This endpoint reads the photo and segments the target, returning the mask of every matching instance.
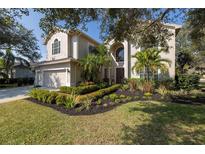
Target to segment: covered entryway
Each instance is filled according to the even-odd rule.
[[[59,70],[45,71],[43,77],[44,75],[43,80],[43,86],[46,87],[57,88],[61,86],[65,86],[66,84],[67,79],[66,78],[66,69],[62,69],[64,70]]]
[[[116,68],[116,83],[122,83],[124,79],[124,68]]]

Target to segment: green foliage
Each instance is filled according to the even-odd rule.
[[[100,88],[99,89],[107,88],[109,86],[108,83],[105,82],[101,82],[96,85]]]
[[[81,82],[79,86],[83,86],[94,85],[96,83],[89,81],[91,82],[88,81],[86,82]]]
[[[102,104],[102,100],[100,99],[98,99],[96,103],[98,105]]]
[[[75,105],[76,95],[74,94],[70,95],[69,94],[66,98],[66,102],[64,103],[65,107],[69,109],[74,107]]]
[[[114,93],[109,95],[109,99],[113,102],[117,99],[118,99],[119,96],[116,94]]]
[[[129,85],[128,84],[124,84],[121,86],[121,90],[125,91],[129,89]]]
[[[115,85],[114,85],[110,87],[103,89],[101,89],[97,91],[87,94],[79,96],[77,98],[76,102],[80,103],[81,102],[87,99],[87,98],[91,100],[92,101],[94,101],[100,98],[101,98],[106,95],[116,91],[120,88],[121,85],[117,84]]]
[[[86,110],[89,110],[91,108],[92,102],[88,97],[83,101],[82,106],[82,108]]]
[[[77,95],[80,95],[92,92],[97,90],[100,88],[96,85],[86,85],[88,86],[84,86],[72,87],[64,86],[60,87],[60,91],[63,93],[69,94],[74,93]]]
[[[29,96],[31,96],[33,98],[39,100],[37,101],[41,101],[45,103],[46,103],[49,95],[49,91],[48,90],[38,89],[33,89],[29,92]]]
[[[199,84],[199,82],[200,76],[196,74],[189,74],[191,75],[186,74],[183,74],[179,75],[176,82],[177,82],[176,85],[179,89],[182,89],[188,91],[198,88]]]
[[[133,71],[138,72],[145,72],[145,78],[146,80],[150,80],[150,78],[155,74],[153,73],[157,72],[159,68],[160,69],[162,73],[163,71],[164,73],[168,71],[168,66],[165,64],[170,64],[171,62],[170,60],[163,58],[161,58],[160,54],[165,50],[159,50],[155,48],[149,48],[139,52],[138,52],[134,55],[131,57],[136,58],[136,61],[133,67],[132,68]]]
[[[56,98],[58,95],[58,93],[53,91],[51,92],[50,93],[47,99],[47,103],[52,104],[54,104],[56,102]]]
[[[143,92],[146,93],[151,93],[153,91],[154,87],[153,86],[153,82],[149,81],[144,81],[143,86]]]
[[[163,99],[168,93],[168,91],[164,85],[160,85],[158,89],[156,90],[162,97]]]
[[[121,99],[127,98],[126,97],[126,95],[121,94],[119,97]]]
[[[98,76],[100,71],[103,65],[104,66],[109,66],[111,62],[111,58],[108,52],[107,53],[107,48],[103,45],[101,45],[97,47],[95,53],[90,53],[86,56],[80,60],[80,65],[82,69],[82,73],[81,74],[82,78],[86,81],[96,81],[98,80]]]
[[[24,58],[25,61],[27,59],[32,62],[37,60],[40,58],[40,54],[37,52],[39,48],[37,44],[37,40],[34,35],[32,30],[29,30],[22,26],[18,20],[23,16],[21,15],[28,15],[29,13],[27,9],[7,9],[2,8],[1,10],[0,8],[0,30],[1,28],[0,35],[0,58],[3,51],[4,51],[8,49],[12,51],[15,51],[16,55],[20,55],[19,58],[25,57]]]
[[[131,92],[135,92],[138,88],[138,79],[134,78],[132,78],[128,80],[128,85],[130,89]]]
[[[154,81],[155,85],[156,89],[157,88],[162,85],[162,87],[163,85],[166,89],[171,90],[175,89],[175,80],[171,78],[166,78],[168,79],[162,79]]]
[[[126,9],[124,8],[105,8],[107,9],[101,8],[95,9],[91,8],[83,9],[78,8],[76,9],[50,9],[34,9],[44,15],[40,22],[40,26],[43,31],[47,34],[50,32],[54,31],[56,27],[60,27],[64,29],[74,29],[78,28],[86,30],[87,24],[91,21],[96,21],[100,24],[101,36],[104,40],[110,40],[121,41],[125,39],[129,40],[138,44],[148,47],[158,44],[160,44],[160,46],[167,47],[167,39],[171,36],[170,31],[162,24],[169,19],[174,17],[172,16],[168,16],[171,11],[172,14],[174,9],[165,9],[135,8]],[[151,22],[141,22],[146,20]],[[129,20],[132,19],[132,21]]]
[[[62,105],[66,104],[67,99],[67,95],[65,94],[59,93],[57,97],[56,98],[56,104],[58,105]]]
[[[121,100],[119,99],[115,99],[114,103],[115,102],[117,104],[121,102]]]
[[[147,99],[151,99],[152,95],[153,94],[149,92],[145,92],[147,93],[144,93],[144,98]]]

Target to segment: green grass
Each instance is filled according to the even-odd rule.
[[[124,104],[110,111],[104,113],[86,116],[70,116],[59,112],[51,108],[32,103],[26,100],[22,100],[14,102],[6,103],[0,105],[0,144],[205,144],[205,106],[196,106],[154,102],[137,102]]]

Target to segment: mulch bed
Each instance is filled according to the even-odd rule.
[[[114,93],[118,95],[123,95],[130,96],[131,99],[127,100],[125,99],[121,99],[120,102],[117,103],[112,101],[108,99],[107,100],[101,99],[101,103],[102,104],[98,105],[97,101],[93,102],[89,109],[85,109],[78,111],[79,107],[80,106],[76,106],[76,107],[71,109],[67,109],[63,106],[59,106],[55,104],[50,104],[41,102],[37,100],[30,98],[26,98],[30,101],[34,103],[49,107],[50,107],[65,114],[72,115],[90,115],[94,114],[103,113],[111,110],[120,105],[128,103],[128,102],[141,101],[149,102],[150,100],[164,102],[169,102],[181,104],[200,105],[205,104],[205,98],[201,99],[188,99],[176,97],[177,98],[170,98],[162,99],[160,95],[156,93],[153,94],[152,97],[148,98],[145,98],[142,92],[138,91],[134,92],[130,92],[129,90],[125,91],[119,90],[115,92]],[[136,97],[137,95],[137,99]]]

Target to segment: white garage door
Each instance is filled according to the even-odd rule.
[[[49,87],[56,88],[61,86],[65,86],[66,84],[66,70],[58,70],[54,71],[45,71],[44,74],[44,79],[43,86],[45,87]]]

